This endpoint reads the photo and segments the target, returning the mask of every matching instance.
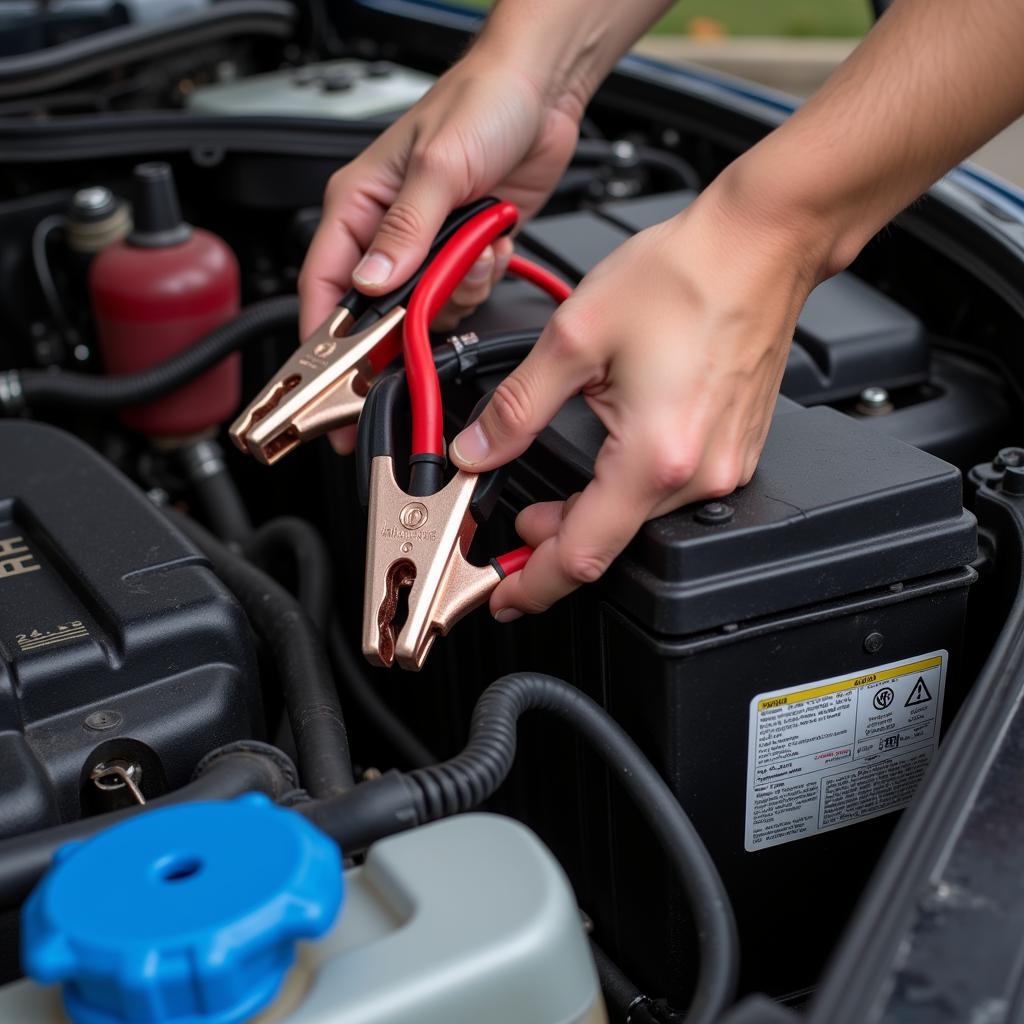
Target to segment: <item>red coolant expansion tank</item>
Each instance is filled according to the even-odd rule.
[[[170,358],[239,312],[239,268],[233,252],[220,237],[183,222],[170,166],[154,161],[135,167],[133,212],[134,228],[127,238],[108,246],[95,257],[90,268],[90,292],[104,364],[111,375],[133,373]],[[216,427],[234,413],[240,398],[240,357],[235,353],[182,388],[154,402],[123,411],[120,418],[127,426],[157,438],[187,437]]]

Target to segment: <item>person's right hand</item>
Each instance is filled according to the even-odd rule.
[[[413,107],[357,158],[333,174],[327,187],[322,220],[307,255],[299,279],[301,337],[307,337],[329,314],[343,294],[352,284],[367,295],[380,295],[405,282],[422,262],[441,225],[452,209],[491,193],[516,204],[526,218],[541,208],[570,160],[576,143],[583,104],[571,96],[551,97],[521,69],[495,65],[471,50]],[[447,329],[486,298],[494,282],[503,275],[512,251],[511,240],[503,239],[485,251],[455,293],[437,324]],[[331,434],[332,444],[341,452],[352,451],[355,428],[344,428]]]

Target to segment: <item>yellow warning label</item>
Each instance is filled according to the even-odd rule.
[[[764,699],[758,703],[758,711],[764,711],[778,706],[791,705],[804,701],[912,673],[922,672],[942,665],[941,656],[858,676],[793,693]]]

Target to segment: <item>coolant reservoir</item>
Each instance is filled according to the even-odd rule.
[[[133,205],[134,228],[126,238],[104,248],[91,263],[89,286],[104,365],[111,374],[132,374],[170,358],[239,313],[239,267],[231,248],[218,236],[183,221],[169,164],[154,162],[135,167]],[[216,427],[234,413],[240,397],[240,361],[237,352],[173,393],[145,405],[121,412],[123,422],[134,429],[158,438],[184,438]]]
[[[296,814],[274,808],[259,796],[226,803],[184,806],[141,815],[61,857],[34,892],[24,912],[25,964],[31,975],[64,980],[63,1005],[60,990],[25,980],[0,988],[0,1020],[63,1024],[232,1024],[236,1021],[281,1024],[452,1024],[478,1020],[498,1024],[607,1024],[598,982],[573,893],[558,863],[529,830],[508,818],[469,814],[405,833],[373,845],[363,866],[344,872],[344,909],[324,938],[299,943],[297,958],[286,948],[298,935],[315,935],[338,908],[342,886],[330,882],[328,841]],[[131,830],[166,815],[196,812],[205,816],[192,846],[186,818],[169,822],[163,841],[133,840]],[[89,849],[109,867],[113,842],[118,869],[112,886],[83,885],[77,875],[92,870]],[[254,905],[249,909],[235,896],[250,885]],[[270,816],[254,837],[251,818],[260,812]],[[145,888],[153,888],[155,903],[147,905]],[[261,1008],[252,1004],[255,991],[264,995]],[[205,841],[212,829],[223,841]]]

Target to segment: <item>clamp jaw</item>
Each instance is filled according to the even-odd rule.
[[[272,465],[300,444],[335,428],[357,422],[366,394],[385,353],[393,357],[398,343],[392,339],[405,314],[405,306],[396,306],[366,329],[350,336],[346,334],[353,324],[353,313],[341,306],[298,348],[231,426],[229,433],[236,446],[268,465]]]
[[[352,288],[343,296],[336,310],[294,353],[230,427],[229,433],[236,446],[270,466],[303,442],[335,428],[357,423],[368,388],[377,373],[395,358],[401,349],[398,327],[406,312],[407,301],[425,272],[448,241],[465,225],[498,202],[494,197],[485,197],[452,212],[440,229],[423,264],[402,286],[373,299]],[[349,337],[347,333],[359,324],[365,327]]]
[[[496,560],[483,567],[473,565],[465,558],[477,528],[474,503],[480,476],[460,471],[437,493],[416,499],[408,494],[395,482],[392,456],[380,454],[372,459],[369,488],[369,522],[364,600],[363,653],[372,664],[390,667],[396,660],[402,669],[420,670],[437,635],[446,635],[458,620],[485,602],[505,574]],[[403,591],[407,591],[407,616],[397,631],[394,622]]]

